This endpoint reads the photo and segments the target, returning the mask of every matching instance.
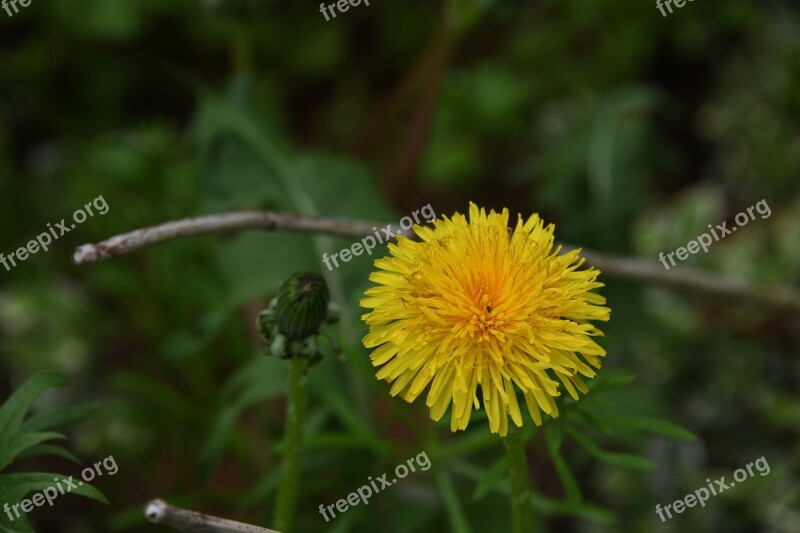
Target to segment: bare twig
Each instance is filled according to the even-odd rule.
[[[665,286],[697,293],[707,296],[745,301],[780,309],[800,311],[800,293],[794,288],[782,285],[756,286],[742,280],[715,274],[696,268],[676,266],[666,271],[659,261],[605,254],[589,250],[584,250],[580,253],[588,262],[609,277]]]
[[[73,253],[73,261],[78,265],[95,262],[131,252],[144,247],[175,239],[193,236],[250,229],[279,230],[360,238],[373,234],[379,228],[389,226],[381,223],[334,218],[302,216],[286,213],[262,211],[243,211],[178,220],[126,233],[95,244],[83,244]],[[755,286],[745,281],[715,274],[691,267],[676,266],[667,271],[657,261],[607,254],[584,249],[582,255],[588,263],[600,269],[605,276],[690,291],[701,295],[746,301],[774,308],[800,311],[800,292],[788,286]],[[392,224],[391,233],[396,234],[400,228]],[[564,244],[564,248],[573,248],[573,245]]]
[[[373,233],[382,224],[351,220],[303,216],[287,213],[260,211],[242,211],[183,219],[132,231],[95,244],[86,244],[77,248],[73,254],[73,262],[78,265],[100,261],[114,256],[128,253],[144,247],[175,239],[214,233],[221,233],[249,229],[281,230],[349,237],[362,237]]]
[[[157,499],[149,502],[145,508],[145,515],[151,522],[166,525],[178,530],[191,533],[279,533],[274,530],[219,518],[207,515],[194,511],[182,509],[171,506],[162,500]]]

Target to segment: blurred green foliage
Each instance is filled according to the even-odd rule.
[[[18,458],[38,456],[56,456],[79,464],[78,458],[68,450],[49,441],[67,438],[63,434],[52,431],[85,418],[94,409],[90,406],[78,406],[57,408],[28,417],[28,410],[35,399],[46,389],[65,384],[66,378],[55,372],[41,372],[34,375],[17,389],[0,407],[0,471],[4,471]],[[31,503],[22,503],[31,492],[41,493],[49,488],[48,494],[36,494],[42,502],[34,501],[36,507],[43,505],[45,496],[48,504],[53,504],[53,498],[71,493],[107,503],[105,497],[96,489],[87,483],[64,476],[58,477],[54,474],[41,472],[0,473],[0,498],[3,502],[3,513],[0,517],[0,527],[3,531],[16,532],[34,532],[24,511]],[[61,481],[69,481],[62,486]]]
[[[351,245],[348,239],[256,232],[175,241],[92,266],[75,267],[68,262],[74,246],[170,219],[236,209],[267,209],[391,222],[430,202],[438,215],[465,212],[468,201],[527,214],[535,211],[556,224],[558,238],[585,246],[654,259],[764,198],[774,212],[687,262],[756,281],[800,284],[798,168],[800,164],[800,35],[797,5],[788,1],[694,2],[664,19],[654,5],[589,1],[460,0],[451,2],[373,2],[326,22],[314,4],[276,0],[193,1],[37,0],[11,18],[0,12],[0,247],[6,255],[101,193],[111,207],[12,270],[0,269],[0,391],[4,399],[36,370],[58,369],[74,383],[58,403],[98,403],[98,412],[69,431],[73,451],[84,461],[114,454],[121,474],[99,481],[110,507],[77,500],[33,515],[43,531],[151,531],[140,510],[150,498],[268,526],[282,451],[286,364],[260,355],[253,320],[285,278],[295,271],[321,271],[344,314],[339,330],[345,360],[329,357],[312,372],[298,531],[503,531],[510,522],[503,448],[479,417],[460,435],[429,421],[426,408],[389,397],[387,385],[377,382],[360,339],[365,332],[357,305],[372,265],[366,255],[327,273],[320,255]],[[552,531],[797,531],[800,521],[797,494],[800,362],[797,317],[625,283],[610,283],[604,292],[614,313],[605,330],[609,355],[589,397],[565,409],[565,417],[527,435],[537,520]],[[771,465],[771,475],[754,479],[662,525],[653,510],[763,455]],[[326,524],[317,511],[424,449],[434,465]],[[25,459],[20,471],[67,468],[54,460]]]

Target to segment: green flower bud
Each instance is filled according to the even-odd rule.
[[[280,331],[290,340],[300,340],[318,331],[319,328],[326,316],[330,296],[326,282],[319,274],[308,272],[294,274],[281,285],[277,297],[277,320]]]

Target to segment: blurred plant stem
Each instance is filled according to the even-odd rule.
[[[525,453],[525,440],[521,430],[512,427],[503,441],[507,451],[511,497],[512,519],[512,533],[530,533],[533,529],[533,521],[529,473]]]
[[[291,369],[287,407],[286,432],[286,445],[282,463],[281,481],[279,486],[273,520],[274,527],[280,531],[289,531],[296,506],[300,472],[300,462],[302,450],[303,428],[307,400],[306,393],[306,362],[304,358],[295,357],[290,361]]]

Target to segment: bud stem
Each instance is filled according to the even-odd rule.
[[[281,483],[279,487],[274,513],[273,525],[280,531],[289,531],[296,508],[302,450],[303,430],[306,406],[306,362],[304,358],[296,357],[290,360],[291,370],[287,404],[286,427],[286,445],[282,463]]]

